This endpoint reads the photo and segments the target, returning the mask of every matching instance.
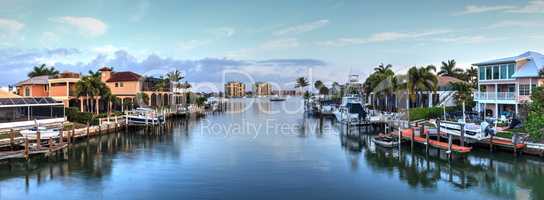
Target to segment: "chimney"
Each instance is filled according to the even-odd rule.
[[[101,72],[101,81],[104,82],[105,82],[111,78],[112,70],[113,69],[106,67],[104,67],[98,70]]]

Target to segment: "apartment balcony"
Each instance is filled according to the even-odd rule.
[[[518,95],[517,92],[479,92],[475,93],[475,100],[482,101],[515,101],[518,99]]]

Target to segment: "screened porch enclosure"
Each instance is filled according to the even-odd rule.
[[[58,102],[50,98],[0,98],[0,123],[5,123],[27,121],[40,120],[47,119],[64,118],[64,107],[63,103]]]

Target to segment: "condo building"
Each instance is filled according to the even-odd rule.
[[[237,81],[233,81],[226,83],[224,87],[225,93],[225,97],[241,97],[245,96],[245,89],[246,91],[245,85],[244,83]]]
[[[544,55],[536,52],[529,51],[520,55],[511,57],[497,59],[473,64],[478,67],[478,89],[475,94],[475,99],[477,102],[477,107],[478,111],[482,112],[487,116],[498,118],[501,117],[511,117],[519,113],[519,105],[530,101],[530,96],[534,88],[543,84],[543,79],[539,76],[539,72],[544,68]]]
[[[262,82],[258,82],[253,85],[253,94],[257,96],[268,96],[272,95],[272,86],[270,83]]]

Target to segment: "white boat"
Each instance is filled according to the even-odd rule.
[[[377,145],[380,146],[388,148],[390,148],[398,146],[399,143],[397,139],[396,141],[394,138],[386,136],[376,136],[372,138],[372,142]]]
[[[60,130],[58,128],[54,128],[50,129],[43,127],[34,128],[36,127],[20,131],[20,134],[24,137],[32,140],[37,139],[37,135],[39,131],[40,135],[40,139],[47,139],[54,138],[58,138],[60,134]]]
[[[321,107],[320,105],[320,110],[321,114],[326,115],[333,115],[335,110],[335,106],[333,105],[322,105]]]
[[[159,114],[154,110],[149,108],[138,108],[134,110],[127,113],[126,117],[129,125],[158,125],[163,124],[165,123],[165,119],[163,115]]]
[[[349,96],[346,96],[342,98],[342,103],[339,108],[333,111],[334,114],[337,121],[345,123],[348,123],[352,125],[359,125],[362,121],[366,120],[366,112],[362,103],[360,99],[357,95],[353,95]]]
[[[270,97],[269,101],[285,101],[286,99],[286,98],[279,96],[272,96],[274,97]]]
[[[465,131],[464,137],[467,138],[479,141],[490,138],[490,134],[486,133],[486,129],[491,129],[491,133],[496,131],[492,129],[487,122],[482,122],[480,125],[472,123],[454,122],[449,122],[441,121],[440,124],[440,131],[451,135],[460,137],[461,135],[461,129],[463,128]]]

